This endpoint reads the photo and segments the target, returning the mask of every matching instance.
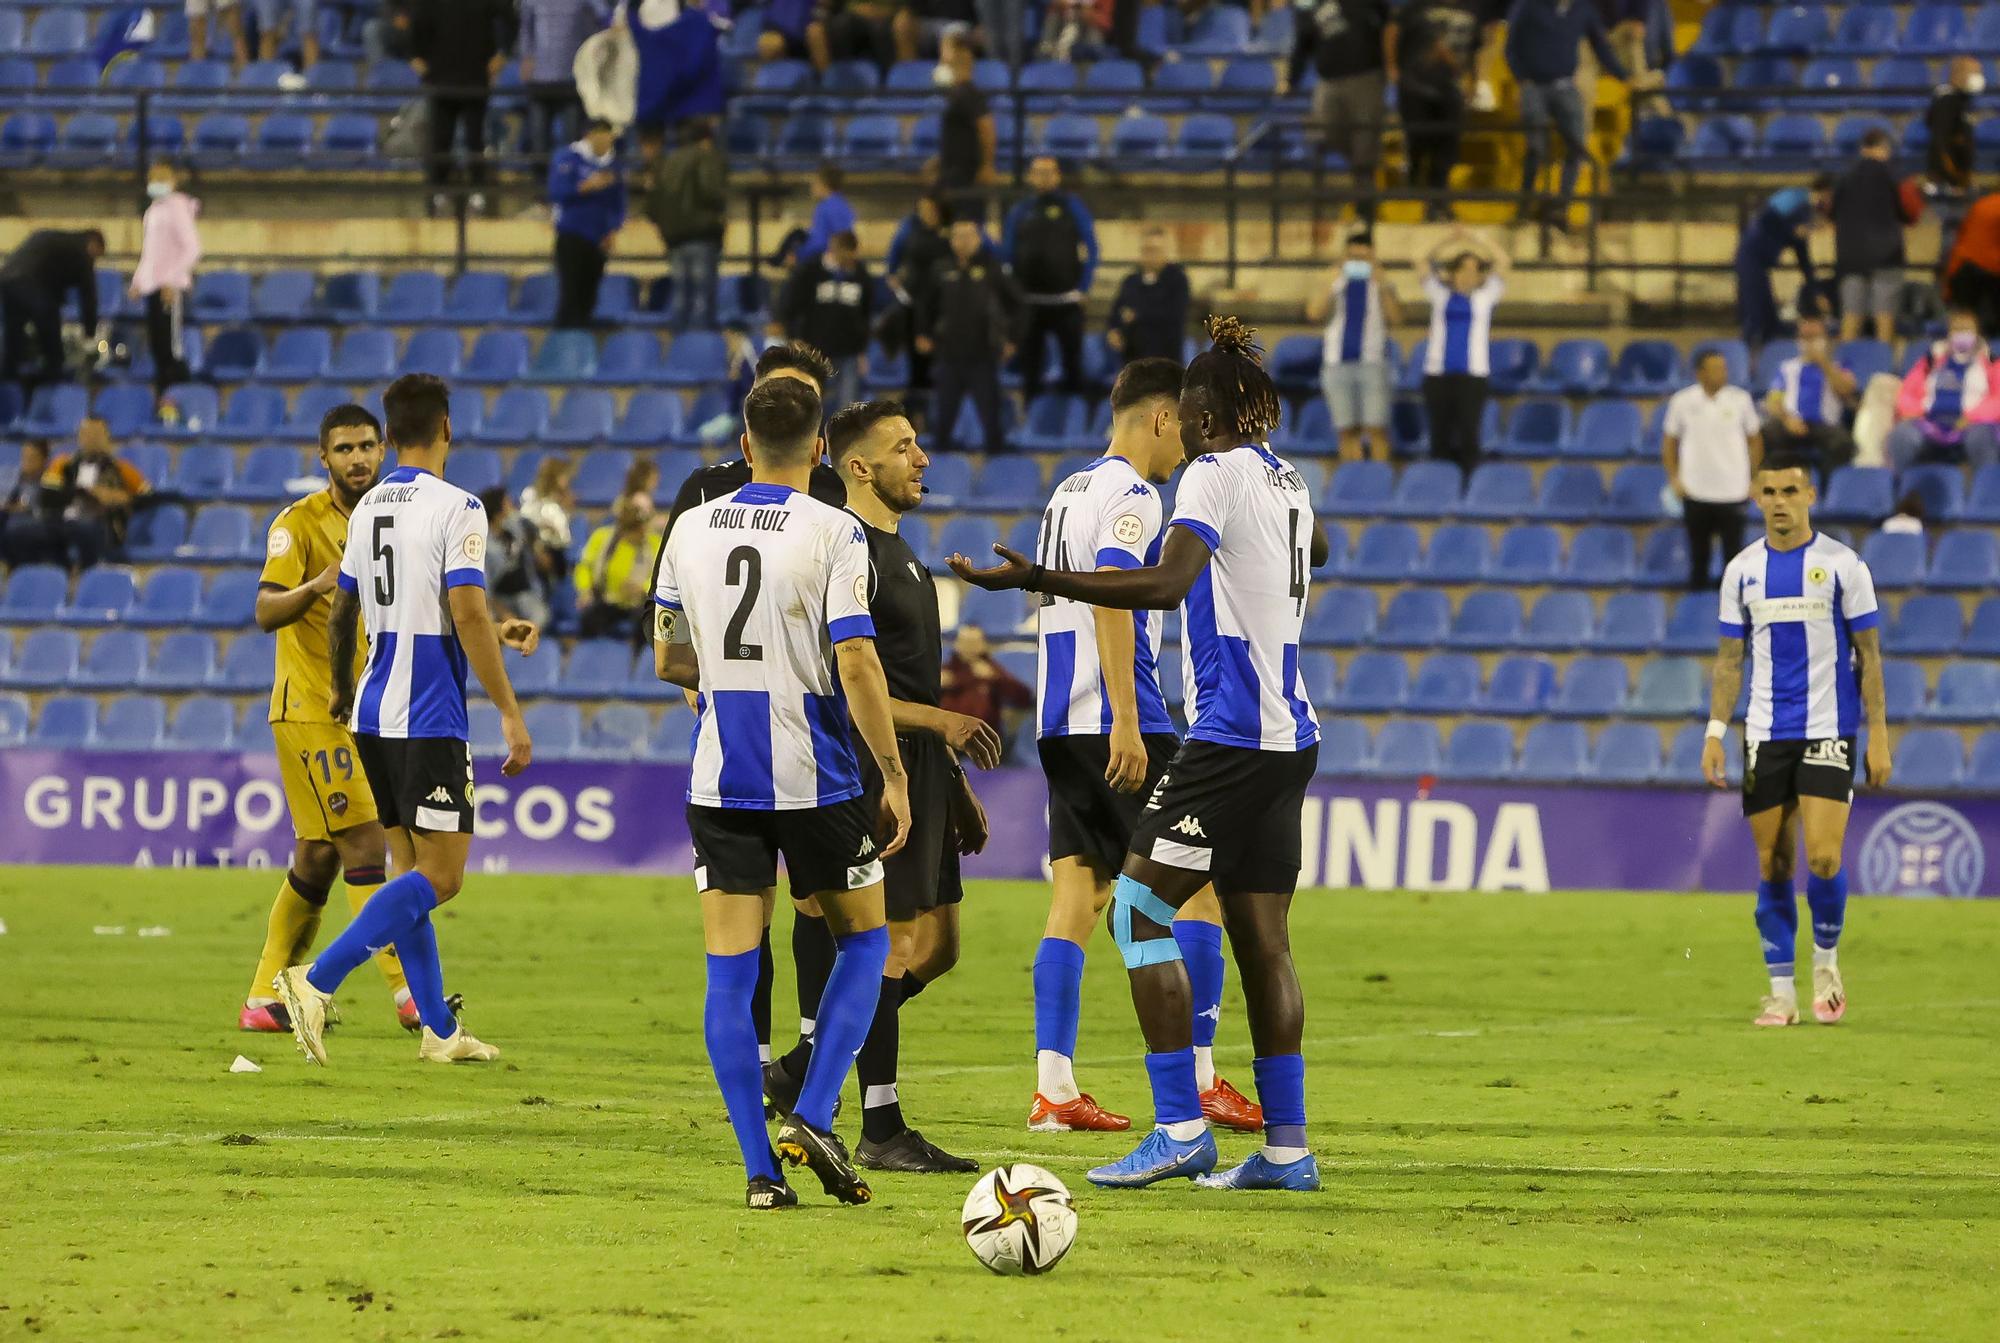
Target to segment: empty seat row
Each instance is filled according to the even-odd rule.
[[[104,631],[85,649],[76,630],[44,627],[26,632],[17,647],[0,631],[0,682],[16,687],[47,688],[78,686],[124,689],[146,687],[169,691],[214,690],[250,693],[269,693],[274,673],[275,636],[252,630],[238,634],[220,651],[218,637],[206,631],[183,629],[166,634],[152,647],[144,630],[121,628]]]
[[[142,591],[132,570],[118,567],[98,567],[81,574],[71,595],[67,573],[52,565],[30,564],[14,567],[0,596],[0,624],[62,624],[82,626],[133,624],[159,628],[180,625],[242,629],[252,624],[258,575],[248,570],[224,570],[205,581],[192,569],[158,568],[147,579]]]
[[[169,713],[165,700],[150,694],[121,695],[100,705],[92,696],[77,694],[53,695],[43,702],[39,714],[31,713],[27,699],[15,693],[0,693],[0,748],[23,745],[62,750],[213,750],[272,751],[273,743],[265,705],[254,701],[238,708],[227,700],[204,696],[184,698]]]
[[[1892,54],[1932,57],[1968,52],[2000,53],[2000,19],[1991,8],[1981,8],[1970,22],[1964,8],[1955,3],[1918,3],[1900,26],[1894,8],[1864,3],[1846,7],[1797,4],[1770,9],[1744,4],[1719,6],[1707,13],[1690,53],[1705,56],[1746,56],[1761,53],[1814,56],[1825,54],[1870,57]]]

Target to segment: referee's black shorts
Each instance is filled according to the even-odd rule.
[[[1142,738],[1149,759],[1143,786],[1133,793],[1119,793],[1104,779],[1109,763],[1109,737],[1103,733],[1040,737],[1038,749],[1048,785],[1050,860],[1077,856],[1109,876],[1120,872],[1146,798],[1181,746],[1173,733],[1151,733]]]
[[[905,847],[882,861],[886,917],[893,922],[908,921],[933,908],[960,903],[963,897],[956,833],[951,811],[952,798],[959,784],[953,754],[940,737],[927,731],[898,735],[898,745],[908,782],[911,828]],[[858,740],[855,746],[862,771],[865,797],[872,815],[878,815],[883,784],[871,752]]]

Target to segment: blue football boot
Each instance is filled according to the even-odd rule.
[[[1220,1159],[1212,1133],[1205,1128],[1195,1139],[1181,1141],[1170,1137],[1163,1129],[1154,1128],[1133,1151],[1120,1161],[1090,1170],[1086,1177],[1097,1186],[1139,1188],[1170,1179],[1199,1177],[1213,1170]]]
[[[1297,1161],[1281,1165],[1270,1161],[1259,1151],[1231,1170],[1200,1176],[1195,1182],[1202,1188],[1236,1190],[1274,1190],[1300,1192],[1317,1192],[1321,1186],[1315,1158],[1310,1154]]]

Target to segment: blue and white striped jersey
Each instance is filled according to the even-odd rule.
[[[1201,456],[1183,471],[1171,525],[1189,528],[1211,549],[1212,557],[1182,602],[1190,739],[1249,749],[1297,752],[1318,741],[1318,721],[1299,684],[1300,633],[1308,597],[1313,510],[1308,488],[1298,472],[1263,444],[1246,444],[1228,452]]]
[[[1808,425],[1837,425],[1842,421],[1844,406],[1825,371],[1818,364],[1795,357],[1782,361],[1775,382],[1786,410],[1796,415]]]
[[[1379,281],[1372,269],[1369,275],[1359,278],[1344,277],[1332,286],[1332,310],[1323,338],[1323,362],[1328,365],[1348,363],[1380,364],[1386,361],[1387,326],[1381,302]]]
[[[1042,517],[1036,558],[1048,569],[1084,572],[1107,567],[1134,568],[1158,562],[1163,509],[1158,493],[1125,459],[1105,455],[1062,480]],[[1101,735],[1111,732],[1112,718],[1096,642],[1095,609],[1088,604],[1044,594],[1039,611],[1038,736]],[[1174,732],[1160,684],[1157,660],[1163,617],[1159,612],[1130,612],[1134,625],[1134,699],[1141,733]]]
[[[1422,286],[1432,305],[1423,372],[1428,375],[1465,374],[1486,378],[1490,373],[1490,335],[1493,312],[1505,287],[1499,275],[1491,275],[1469,294],[1461,293],[1434,275],[1425,275]]]
[[[1723,638],[1747,638],[1750,670],[1746,736],[1750,742],[1854,737],[1860,725],[1859,696],[1852,660],[1852,632],[1877,627],[1879,615],[1872,576],[1866,564],[1847,546],[1816,532],[1804,547],[1773,551],[1762,538],[1743,549],[1725,569],[1720,592],[1720,633]]]
[[[446,599],[451,588],[469,585],[483,588],[488,519],[479,498],[427,471],[404,465],[388,473],[360,500],[351,517],[337,582],[359,601],[370,650],[356,693],[350,727],[358,734],[390,738],[467,738],[466,661]]]
[[[787,487],[755,482],[684,511],[664,544],[655,594],[656,605],[685,619],[699,665],[698,715],[688,801],[701,806],[758,810],[794,810],[825,806],[859,795],[863,791],[831,645],[876,633],[869,612],[869,550],[860,523],[852,516]]]

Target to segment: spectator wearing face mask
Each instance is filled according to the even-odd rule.
[[[1339,440],[1341,458],[1389,461],[1391,452],[1388,434],[1390,379],[1387,357],[1387,325],[1402,321],[1402,311],[1393,289],[1383,283],[1376,263],[1372,232],[1363,228],[1349,236],[1345,262],[1325,295],[1309,304],[1308,315],[1314,320],[1325,319],[1321,371],[1322,391]]]
[[[203,250],[196,223],[201,203],[180,189],[180,172],[173,163],[158,159],[150,166],[147,189],[150,203],[143,217],[140,255],[127,291],[131,297],[143,299],[148,345],[154,364],[155,397],[171,386],[188,380],[191,373],[184,359],[183,334],[184,306]]]
[[[1898,471],[1922,462],[1964,460],[1981,467],[1996,461],[1996,425],[2000,423],[2000,371],[1996,371],[1988,347],[1979,334],[1975,316],[1968,309],[1953,310],[1946,339],[1936,342],[1908,371],[1896,401],[1898,421],[1888,437],[1887,450],[1891,465]]]

